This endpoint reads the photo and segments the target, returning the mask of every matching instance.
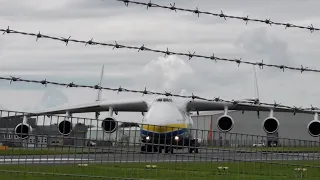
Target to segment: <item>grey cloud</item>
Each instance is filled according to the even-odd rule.
[[[126,7],[121,6],[119,2],[115,1],[88,1],[78,0],[76,1],[68,1],[62,6],[57,8],[49,9],[42,9],[38,6],[33,3],[34,7],[32,9],[32,3],[28,4],[22,3],[17,4],[13,2],[7,2],[3,4],[0,8],[0,15],[7,19],[14,20],[39,20],[50,19],[54,20],[61,19],[68,19],[91,18],[103,18],[107,15],[113,15]],[[120,13],[130,13],[130,9],[125,11],[123,9]],[[46,2],[49,4],[54,4],[60,1],[54,2]]]
[[[290,56],[288,51],[287,42],[286,42],[275,35],[268,33],[266,28],[259,28],[253,30],[247,31],[241,35],[240,36],[237,40],[236,43],[237,46],[243,48],[249,53],[260,56],[267,60],[267,62],[271,63],[282,64],[295,65],[292,60]]]
[[[52,108],[58,106],[60,106],[66,103],[68,103],[68,98],[61,90],[54,88],[50,88],[50,87],[45,89],[45,93],[41,100],[33,109],[34,110],[44,109],[48,108]]]
[[[183,12],[177,12],[154,8],[149,10],[144,7],[133,5],[125,6],[120,2],[113,0],[99,1],[74,0],[68,4],[45,10],[40,7],[8,1],[0,6],[1,23],[15,28],[37,32],[39,30],[50,35],[63,36],[71,35],[77,39],[92,39],[112,43],[116,40],[120,43],[137,46],[144,44],[152,48],[165,50],[168,46],[170,50],[183,52],[194,51],[199,54],[210,55],[214,54],[220,57],[233,58],[241,58],[256,62],[264,59],[264,62],[289,65],[311,64],[315,67],[320,66],[316,60],[320,53],[307,47],[310,38],[317,38],[316,32],[311,36],[305,30],[285,30],[281,27],[269,27],[268,25],[251,22],[246,27],[245,22],[241,21],[203,15],[198,18],[195,14]],[[130,88],[141,89],[145,87],[159,91],[170,91],[179,94],[182,88],[191,93],[202,96],[218,96],[232,98],[253,95],[253,82],[252,67],[224,62],[217,63],[199,58],[195,58],[189,61],[187,57],[178,57],[184,60],[186,68],[191,67],[193,73],[185,73],[170,82],[171,86],[164,86],[168,81],[166,71],[161,70],[160,66],[153,66],[154,72],[142,73],[143,69],[149,62],[158,58],[162,54],[135,51],[124,49],[112,50],[106,47],[91,47],[69,43],[67,47],[62,43],[40,39],[37,43],[33,37],[25,37],[18,35],[5,35],[0,37],[1,61],[0,67],[1,75],[11,75],[34,79],[45,79],[61,82],[72,82],[82,84],[94,84],[98,82],[101,65],[105,64],[106,75],[104,85],[108,87],[116,87],[121,86]],[[259,2],[251,0],[239,3],[222,1],[192,1],[176,0],[176,5],[181,7],[192,8],[220,13],[222,9],[226,14],[237,15],[247,15],[263,19],[269,17],[273,20],[283,20],[310,24],[304,20],[318,19],[318,8],[319,2],[313,1],[277,1]],[[280,70],[265,67],[262,71],[258,69],[261,89],[265,93],[264,98],[283,98],[286,102],[295,103],[313,101],[317,98],[291,98],[298,96],[299,92],[316,96],[317,85],[310,82],[316,81],[316,74],[307,75],[289,71],[284,73]],[[1,89],[8,88],[25,90],[46,89],[41,85],[14,82],[10,86],[8,81],[0,81]],[[169,5],[173,1],[165,0],[156,3]],[[292,47],[299,48],[299,54],[293,51]],[[298,12],[307,6],[309,11]],[[313,26],[317,27],[316,21]]]

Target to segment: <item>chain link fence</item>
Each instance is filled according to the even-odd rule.
[[[41,116],[25,119],[21,117],[8,117],[19,113],[2,111],[0,122],[0,180],[20,179],[27,180],[49,180],[108,179],[186,179],[190,180],[207,179],[214,179],[237,180],[241,179],[264,180],[268,179],[277,180],[288,180],[299,179],[318,180],[320,176],[319,141],[288,139],[279,137],[259,136],[246,134],[226,133],[196,129],[183,129],[183,133],[175,134],[181,130],[177,127],[164,127],[131,123],[116,122],[73,117],[67,120],[64,116]],[[167,132],[166,136],[160,136],[150,133],[150,128],[162,132]],[[149,129],[146,133],[144,129]]]

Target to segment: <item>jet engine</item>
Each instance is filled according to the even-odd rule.
[[[318,119],[318,115],[316,112],[314,120],[311,121],[307,126],[308,132],[311,136],[316,137],[320,136],[320,121]]]
[[[225,114],[226,115],[223,115],[218,118],[217,125],[218,129],[223,132],[229,132],[233,127],[234,122],[232,118],[232,117]]]
[[[116,131],[118,127],[118,122],[112,117],[108,117],[106,118],[102,121],[101,126],[104,131],[104,132],[108,133],[112,133]]]
[[[279,121],[274,117],[270,116],[266,118],[263,122],[263,128],[266,133],[271,134],[277,131],[278,131],[279,127]]]
[[[25,139],[29,137],[29,135],[32,131],[32,127],[29,124],[25,123],[21,123],[17,125],[14,130],[15,134],[21,139]]]
[[[73,129],[73,125],[71,121],[67,120],[65,120],[61,121],[58,125],[58,129],[59,133],[66,136],[70,134],[71,133]]]

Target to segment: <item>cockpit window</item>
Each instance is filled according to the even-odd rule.
[[[160,98],[155,100],[158,102],[163,102],[161,101],[166,102],[172,102],[172,99],[168,98]]]
[[[169,99],[168,98],[164,98],[163,101],[165,102],[169,102]]]

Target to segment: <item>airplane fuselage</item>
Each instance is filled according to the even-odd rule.
[[[148,111],[143,118],[142,123],[143,124],[140,129],[141,133],[141,138],[143,143],[149,143],[160,148],[164,148],[164,146],[177,145],[176,149],[180,149],[184,146],[190,146],[190,142],[193,138],[190,128],[192,128],[193,124],[192,118],[190,116],[180,105],[175,102],[170,98],[163,97],[165,98],[158,98],[153,102],[151,103]]]

